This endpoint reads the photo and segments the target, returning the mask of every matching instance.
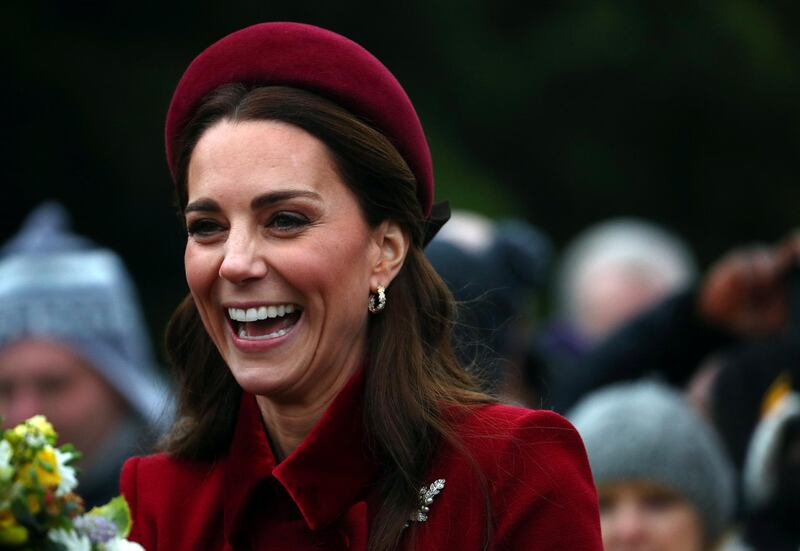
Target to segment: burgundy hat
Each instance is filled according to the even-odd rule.
[[[392,142],[408,164],[418,182],[417,194],[425,216],[430,216],[434,192],[432,164],[429,148],[420,121],[410,100],[398,81],[380,61],[358,44],[336,33],[311,25],[287,22],[274,22],[254,25],[228,35],[207,48],[188,66],[175,91],[168,111],[165,131],[167,159],[174,179],[176,139],[204,96],[224,83],[239,82],[290,86],[314,92],[331,100],[354,113],[385,134]]]

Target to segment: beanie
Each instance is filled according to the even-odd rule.
[[[89,240],[70,232],[68,214],[58,203],[45,203],[28,216],[20,232],[0,250],[0,348],[26,338],[47,339],[65,344],[87,360],[101,377],[124,398],[134,412],[150,423],[165,422],[163,416],[167,394],[156,371],[151,348],[132,282],[120,258],[109,250],[97,247]]]
[[[724,452],[719,438],[710,425],[697,415],[681,395],[666,386],[653,382],[637,382],[613,385],[594,392],[582,399],[568,415],[582,437],[586,446],[592,471],[597,485],[638,480],[645,480],[660,483],[686,498],[697,510],[702,520],[706,537],[711,541],[718,537],[733,514],[735,498],[735,483],[733,467]]]

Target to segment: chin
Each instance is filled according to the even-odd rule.
[[[245,392],[256,395],[265,396],[274,396],[279,395],[291,388],[292,382],[296,379],[292,377],[287,377],[287,369],[279,367],[266,367],[263,363],[259,366],[237,364],[230,370],[239,385]]]

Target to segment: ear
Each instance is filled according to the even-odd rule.
[[[378,254],[374,263],[370,279],[370,290],[375,292],[378,286],[388,287],[391,282],[401,269],[407,254],[410,243],[409,237],[399,224],[391,220],[386,220],[374,229],[373,239],[377,247]]]

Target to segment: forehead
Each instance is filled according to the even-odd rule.
[[[338,168],[327,146],[321,141],[304,130],[286,123],[274,121],[252,121],[234,122],[225,119],[204,132],[192,153],[187,176],[189,198],[221,188],[228,192],[234,187],[244,192],[254,186],[258,191],[269,185],[309,188],[324,192],[332,180],[340,180]]]
[[[91,364],[68,345],[53,340],[37,338],[20,340],[0,348],[0,374],[6,376],[17,374],[31,376],[52,372],[93,371]]]
[[[603,497],[639,499],[644,497],[655,496],[667,496],[682,500],[682,496],[675,490],[668,486],[654,480],[644,479],[630,479],[611,482],[601,483],[597,485],[598,494]]]

